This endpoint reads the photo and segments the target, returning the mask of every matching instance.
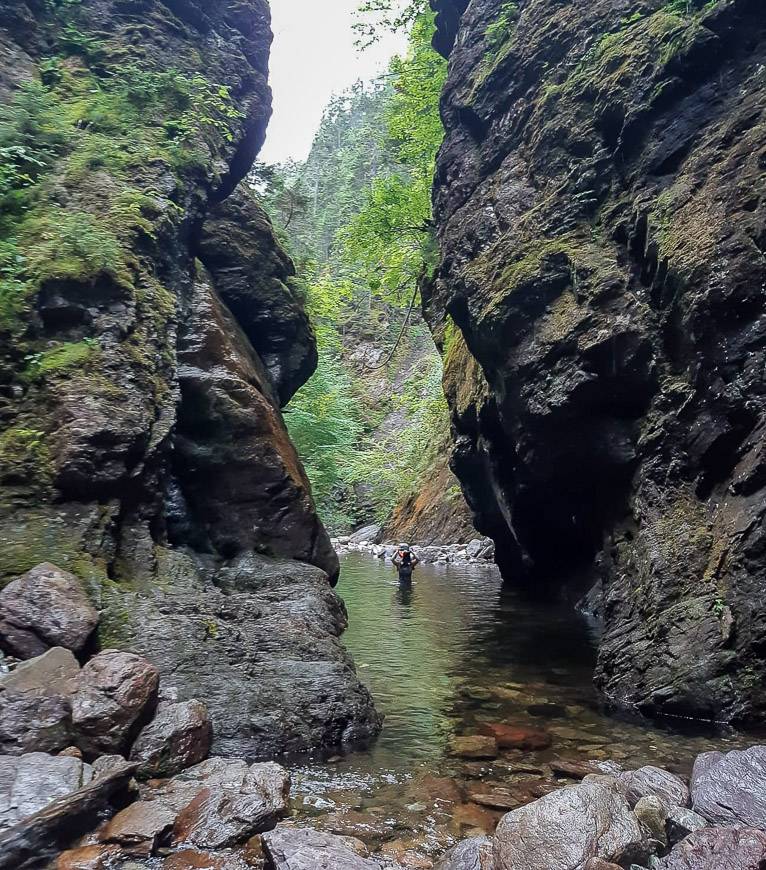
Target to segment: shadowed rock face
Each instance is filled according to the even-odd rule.
[[[764,610],[764,303],[766,216],[764,195],[766,21],[760,4],[746,0],[692,4],[681,12],[661,0],[579,3],[532,0],[514,5],[495,0],[437,0],[441,24],[436,47],[450,50],[451,71],[442,104],[447,136],[438,161],[434,199],[442,262],[424,295],[425,313],[445,355],[445,385],[453,414],[454,464],[482,532],[494,538],[506,580],[537,589],[604,579],[604,626],[596,682],[611,703],[651,714],[681,714],[734,720],[763,719],[766,625]]]
[[[0,302],[0,586],[45,561],[75,576],[100,612],[100,625],[82,653],[115,647],[151,657],[166,678],[169,667],[181,701],[209,699],[196,691],[202,681],[209,690],[214,732],[252,755],[275,744],[309,750],[350,737],[368,739],[380,723],[337,638],[345,626],[342,604],[329,587],[338,577],[338,561],[313,503],[307,478],[284,425],[280,408],[312,373],[318,356],[312,327],[291,285],[294,267],[274,237],[270,222],[242,182],[261,146],[272,105],[267,76],[271,30],[267,0],[148,0],[139,4],[100,0],[65,4],[0,1],[0,91],[4,102],[16,107],[30,88],[65,126],[34,186],[34,216],[46,229],[30,235],[23,211],[8,220],[29,256],[18,276],[19,305]],[[218,636],[212,628],[226,609],[218,581],[233,569],[249,583],[250,593],[268,582],[273,597],[242,609],[265,617],[264,610],[292,600],[292,572],[309,569],[317,612],[309,625],[301,613],[268,643],[274,661],[294,658],[296,645],[316,658],[316,675],[293,687],[264,685],[257,693],[260,713],[282,691],[295,708],[313,709],[311,727],[264,737],[240,711],[256,673],[240,675],[228,695],[217,691],[242,661],[256,658],[256,633]],[[202,619],[207,667],[195,673],[178,665]],[[77,229],[43,263],[34,252],[71,219]],[[198,608],[188,621],[183,616],[191,592]],[[281,680],[297,673],[275,667],[272,679]],[[285,715],[281,723],[287,729],[298,720]]]

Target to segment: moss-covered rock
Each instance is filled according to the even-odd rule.
[[[754,689],[753,672],[763,676],[764,570],[763,368],[766,205],[764,193],[766,18],[750,0],[638,0],[632,3],[526,0],[512,16],[503,0],[434,0],[440,15],[439,47],[451,50],[450,77],[442,104],[447,134],[439,159],[434,197],[442,258],[426,301],[426,314],[445,351],[446,389],[453,413],[454,463],[481,530],[496,538],[498,556],[508,581],[536,588],[603,579],[605,626],[596,678],[609,702],[644,712],[732,720],[764,717],[766,694]],[[461,341],[448,333],[448,315],[460,330]]]
[[[198,622],[187,608],[189,596],[197,603],[206,640],[204,656],[234,677],[244,647],[263,664],[265,645],[219,627],[222,595],[215,593],[216,576],[236,560],[245,578],[255,554],[281,557],[285,577],[294,559],[313,564],[312,635],[318,638],[311,664],[332,663],[333,723],[305,728],[298,715],[264,739],[268,744],[311,749],[352,736],[367,740],[380,724],[339,643],[341,604],[329,587],[339,565],[314,506],[309,485],[279,410],[317,365],[315,338],[301,302],[290,287],[294,269],[243,181],[262,143],[271,107],[267,76],[271,33],[267,0],[146,0],[81,0],[75,3],[0,0],[0,339],[0,585],[45,561],[79,576],[102,617],[95,645],[151,653],[174,672],[180,693],[193,692],[194,672],[180,669]],[[243,714],[225,731],[229,740],[248,742],[252,723]],[[294,703],[309,708],[323,689],[321,676]],[[248,604],[254,620],[281,597],[275,582],[271,601]],[[218,724],[227,718],[228,689],[211,706]],[[160,632],[174,659],[163,659],[152,643]],[[279,636],[270,654],[290,656]],[[306,624],[296,617],[295,646]],[[253,569],[252,588],[262,580]]]

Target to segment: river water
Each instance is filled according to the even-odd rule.
[[[497,570],[489,566],[420,565],[411,589],[401,589],[392,567],[364,553],[344,556],[339,591],[349,610],[350,627],[343,639],[386,721],[376,745],[338,761],[300,766],[293,770],[295,815],[333,833],[354,835],[413,866],[429,866],[428,859],[462,836],[492,829],[503,812],[473,800],[477,794],[500,791],[510,795],[545,791],[560,783],[548,767],[552,759],[576,761],[612,759],[627,767],[653,764],[687,773],[694,757],[701,751],[733,748],[747,741],[735,734],[675,733],[606,717],[590,684],[595,656],[592,628],[566,604],[530,604],[502,586]],[[552,747],[536,752],[509,750],[493,761],[471,761],[450,756],[449,743],[454,736],[476,734],[487,721],[544,730],[553,738]]]

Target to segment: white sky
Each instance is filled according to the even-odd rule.
[[[271,0],[274,35],[271,60],[271,84],[274,94],[274,113],[269,127],[266,143],[258,159],[272,163],[290,158],[300,160],[307,156],[325,106],[333,94],[341,92],[359,79],[367,80],[384,71],[393,54],[404,51],[406,40],[404,34],[387,36],[378,43],[359,54],[355,46],[355,36],[352,30],[353,14],[361,0]]]

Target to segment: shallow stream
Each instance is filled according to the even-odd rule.
[[[595,653],[592,632],[586,621],[563,604],[529,604],[504,587],[494,566],[419,565],[412,589],[400,589],[393,567],[364,553],[345,556],[339,590],[349,609],[350,627],[343,639],[386,721],[378,742],[369,750],[330,763],[301,766],[293,770],[295,816],[327,831],[356,836],[417,868],[430,866],[427,859],[461,836],[492,829],[504,810],[486,805],[486,794],[507,795],[509,806],[530,792],[538,796],[558,783],[549,766],[553,758],[577,761],[612,759],[627,767],[653,764],[688,773],[693,758],[703,750],[733,748],[749,741],[734,734],[681,734],[608,718],[601,710],[591,682]],[[455,735],[478,734],[482,723],[502,723],[548,732],[553,746],[540,751],[507,750],[492,762],[452,758],[448,744]]]

